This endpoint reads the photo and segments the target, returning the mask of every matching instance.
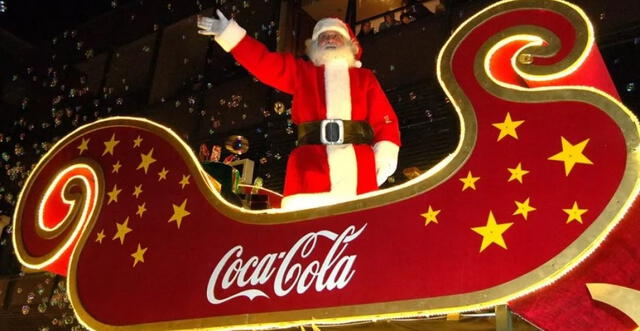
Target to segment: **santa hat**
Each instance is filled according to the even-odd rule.
[[[354,56],[356,60],[355,66],[360,68],[363,64],[359,61],[362,55],[362,49],[355,35],[350,27],[346,23],[341,20],[337,18],[323,18],[317,22],[313,30],[312,39],[313,42],[317,42],[317,39],[320,34],[326,31],[333,31],[337,32],[342,35],[345,39],[350,40],[356,49]]]

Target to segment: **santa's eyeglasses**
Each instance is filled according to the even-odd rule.
[[[321,43],[325,42],[334,41],[344,42],[344,38],[340,33],[333,31],[328,31],[321,33],[318,37],[318,42]]]

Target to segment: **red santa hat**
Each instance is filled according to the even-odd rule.
[[[362,48],[359,43],[354,33],[350,27],[346,23],[341,20],[337,18],[323,18],[317,22],[313,30],[312,37],[312,42],[317,42],[317,39],[320,34],[326,31],[333,31],[337,32],[342,35],[345,39],[349,40],[354,46],[356,50],[354,55],[356,60],[356,67],[361,67],[362,63],[360,61],[362,54]]]

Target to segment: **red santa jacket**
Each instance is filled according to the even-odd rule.
[[[358,68],[345,68],[344,75],[340,77],[340,70],[329,72],[325,66],[316,66],[311,62],[296,58],[291,54],[269,52],[265,46],[248,35],[243,35],[238,43],[228,48],[238,62],[262,82],[286,93],[293,95],[292,108],[292,118],[295,124],[332,118],[366,121],[371,125],[374,133],[373,145],[384,140],[400,147],[400,137],[397,117],[373,73],[369,70]],[[331,146],[317,145],[305,145],[295,148],[289,156],[286,173],[284,193],[285,197],[298,194],[326,192],[333,192],[341,195],[360,194],[377,189],[374,154],[372,146],[364,144]]]

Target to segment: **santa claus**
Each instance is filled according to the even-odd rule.
[[[262,82],[293,96],[292,107],[292,119],[298,127],[298,146],[290,154],[287,166],[282,207],[289,209],[306,208],[334,203],[352,199],[357,195],[375,190],[395,171],[400,143],[400,136],[397,118],[380,85],[373,73],[369,70],[361,68],[360,58],[362,51],[351,29],[342,21],[336,18],[320,19],[314,28],[312,38],[307,44],[307,53],[311,61],[296,58],[291,54],[269,52],[265,46],[250,36],[233,19],[229,20],[218,9],[216,17],[198,17],[199,34],[214,36],[217,43],[226,51],[231,53],[238,62]]]

